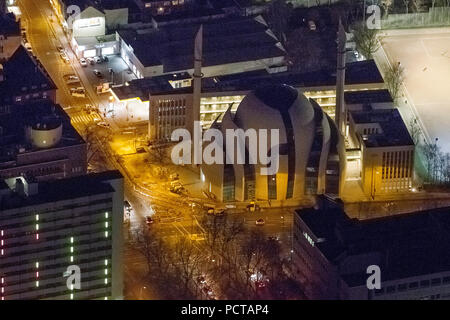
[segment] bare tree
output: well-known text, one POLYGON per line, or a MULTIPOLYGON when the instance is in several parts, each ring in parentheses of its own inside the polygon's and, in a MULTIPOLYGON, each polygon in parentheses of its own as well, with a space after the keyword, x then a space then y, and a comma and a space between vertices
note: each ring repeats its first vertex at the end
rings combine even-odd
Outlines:
POLYGON ((420 143, 420 138, 422 134, 422 131, 420 126, 416 118, 412 118, 409 123, 409 132, 413 141, 416 146, 420 143))
POLYGON ((377 29, 368 29, 365 23, 356 23, 353 28, 353 34, 355 43, 358 50, 366 59, 371 59, 373 54, 380 48, 380 42, 378 38, 379 30, 377 29))
POLYGON ((398 100, 401 86, 403 82, 404 78, 404 70, 400 63, 400 62, 387 66, 385 66, 384 78, 387 88, 391 94, 392 97, 395 103, 398 100))
POLYGON ((403 0, 404 6, 405 4, 406 14, 410 13, 409 12, 409 8, 410 0, 403 0))
POLYGON ((427 7, 426 5, 426 1, 424 0, 412 0, 412 3, 416 12, 420 12, 424 11, 427 7))
POLYGON ((389 15, 389 11, 392 6, 394 1, 392 0, 381 0, 381 4, 384 9, 384 13, 386 17, 387 16, 389 15))

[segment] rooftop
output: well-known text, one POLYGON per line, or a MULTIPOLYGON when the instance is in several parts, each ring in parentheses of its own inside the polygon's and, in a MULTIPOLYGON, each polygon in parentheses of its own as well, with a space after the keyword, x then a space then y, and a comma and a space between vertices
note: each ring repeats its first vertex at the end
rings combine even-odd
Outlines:
MULTIPOLYGON (((280 42, 269 30, 266 24, 255 18, 227 18, 208 21, 203 24, 203 67, 246 61, 252 61, 267 58, 285 56, 285 51, 276 45, 280 42)), ((140 30, 124 30, 118 31, 121 38, 132 47, 136 56, 145 67, 162 65, 164 73, 175 72, 192 69, 194 62, 194 40, 199 28, 200 23, 188 23, 167 26, 156 29, 140 30)))
MULTIPOLYGON (((286 84, 295 88, 330 87, 335 86, 336 80, 335 70, 324 70, 316 72, 300 73, 302 72, 282 72, 270 74, 264 70, 258 70, 243 73, 207 78, 202 78, 202 92, 252 91, 261 86, 268 85, 286 84)), ((173 88, 168 81, 174 76, 172 74, 155 77, 135 80, 131 81, 127 87, 118 87, 113 89, 114 93, 122 100, 131 98, 140 97, 144 101, 148 100, 148 95, 179 94, 192 92, 192 87, 178 88, 173 88)), ((346 85, 359 84, 383 83, 382 77, 378 70, 374 60, 364 61, 351 63, 347 64, 346 85)))
MULTIPOLYGON (((383 281, 397 279, 450 270, 450 208, 443 208, 362 221, 349 218, 340 206, 322 198, 318 209, 311 208, 298 210, 296 214, 321 241, 314 244, 332 264, 346 263, 346 258, 351 259, 356 257, 371 254, 379 257, 380 266, 383 271, 383 281)), ((364 284, 368 278, 364 264, 354 260, 354 266, 361 265, 364 270, 358 270, 350 274, 343 275, 344 280, 351 286, 356 286, 364 284)))
POLYGON ((19 46, 17 50, 3 66, 4 70, 4 80, 0 82, 0 102, 7 103, 15 102, 12 99, 14 96, 49 90, 56 89, 56 86, 40 63, 33 57, 30 54, 23 46, 19 46))
POLYGON ((365 124, 376 123, 380 125, 382 132, 365 136, 367 138, 362 140, 367 148, 376 147, 401 146, 406 145, 415 145, 402 118, 398 110, 396 109, 374 109, 372 110, 349 111, 352 119, 357 124, 365 124))
POLYGON ((0 197, 0 208, 4 210, 32 206, 66 200, 92 196, 107 193, 111 193, 115 191, 112 186, 107 182, 110 180, 123 178, 119 171, 107 171, 100 173, 96 173, 70 178, 39 182, 37 186, 37 193, 26 196, 11 192, 5 197, 0 197))
POLYGON ((16 21, 15 17, 12 13, 8 14, 1 14, 0 12, 0 35, 7 36, 20 36, 20 26, 19 22, 16 21))
POLYGON ((344 93, 345 104, 361 104, 384 103, 392 103, 393 101, 392 97, 387 89, 381 89, 383 90, 357 91, 348 91, 344 93))
POLYGON ((0 167, 4 163, 15 160, 18 153, 34 152, 39 150, 28 142, 25 135, 25 126, 40 123, 46 123, 51 126, 56 122, 61 123, 63 129, 61 141, 51 149, 82 144, 85 143, 83 139, 73 127, 68 116, 60 106, 56 105, 49 101, 39 101, 19 106, 11 106, 11 112, 0 114, 0 167))

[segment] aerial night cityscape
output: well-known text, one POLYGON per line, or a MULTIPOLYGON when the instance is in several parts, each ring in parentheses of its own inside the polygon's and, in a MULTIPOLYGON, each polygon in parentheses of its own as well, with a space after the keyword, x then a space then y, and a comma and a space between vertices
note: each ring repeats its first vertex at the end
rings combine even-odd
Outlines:
POLYGON ((179 320, 191 315, 208 318, 263 315, 266 319, 279 319, 269 304, 276 301, 339 300, 450 300, 450 0, 0 0, 0 306, 8 300, 114 300, 179 301, 168 320, 179 320))

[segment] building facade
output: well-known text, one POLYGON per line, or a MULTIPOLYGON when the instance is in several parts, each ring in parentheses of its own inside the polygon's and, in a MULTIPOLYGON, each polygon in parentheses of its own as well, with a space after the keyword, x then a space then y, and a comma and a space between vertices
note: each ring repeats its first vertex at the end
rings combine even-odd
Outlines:
POLYGON ((220 201, 242 201, 261 200, 278 201, 303 199, 306 195, 327 194, 339 195, 345 175, 345 148, 343 138, 338 132, 333 121, 314 100, 307 98, 292 87, 281 85, 260 87, 246 96, 233 113, 230 107, 224 115, 213 123, 211 128, 220 130, 223 136, 228 138, 228 130, 242 130, 243 138, 236 137, 238 142, 242 139, 245 144, 245 163, 233 158, 238 152, 238 145, 234 143, 234 151, 223 141, 221 146, 224 156, 222 163, 202 164, 202 171, 205 188, 220 201), (256 149, 262 147, 261 137, 253 137, 248 129, 257 131, 261 129, 268 130, 267 150, 271 150, 272 129, 279 131, 278 152, 273 161, 278 164, 276 173, 262 174, 263 170, 273 165, 249 160, 257 156, 256 149))
POLYGON ((27 180, 22 177, 16 177, 2 181, 0 192, 0 300, 69 299, 123 299, 122 227, 123 217, 123 179, 119 172, 113 171, 67 179, 38 183, 27 180), (74 267, 81 272, 81 287, 72 286, 72 282, 67 283, 67 277, 73 273, 69 272, 74 267))
POLYGON ((369 220, 350 219, 344 212, 342 203, 321 197, 314 208, 300 209, 294 214, 293 241, 293 271, 298 280, 302 282, 308 299, 359 300, 399 300, 412 299, 417 300, 450 299, 450 259, 446 229, 450 221, 448 217, 449 208, 435 209, 369 220), (367 272, 369 266, 380 267, 380 287, 372 289, 367 287, 367 280, 373 272, 367 272))

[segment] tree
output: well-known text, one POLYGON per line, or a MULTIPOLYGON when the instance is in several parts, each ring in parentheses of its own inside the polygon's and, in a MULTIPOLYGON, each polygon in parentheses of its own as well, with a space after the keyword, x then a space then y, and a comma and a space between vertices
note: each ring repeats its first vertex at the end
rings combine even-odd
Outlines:
POLYGON ((380 48, 380 42, 378 38, 379 29, 368 29, 365 23, 356 23, 353 28, 353 37, 358 51, 367 59, 371 59, 373 54, 380 48))
POLYGON ((385 16, 388 16, 389 12, 389 10, 393 4, 393 0, 381 0, 381 4, 384 9, 384 12, 385 16))
POLYGON ((391 94, 392 97, 395 103, 398 100, 401 86, 403 82, 404 78, 404 69, 401 65, 400 62, 387 66, 385 66, 384 78, 387 88, 391 94))
POLYGON ((409 12, 409 8, 410 0, 403 0, 404 6, 405 4, 406 14, 410 13, 409 12))
POLYGON ((412 0, 413 5, 416 12, 420 12, 424 11, 427 7, 426 5, 426 1, 424 0, 412 0))
POLYGON ((409 123, 409 132, 413 141, 416 146, 418 146, 420 142, 420 136, 422 135, 422 131, 420 126, 416 118, 412 119, 411 119, 409 123))

